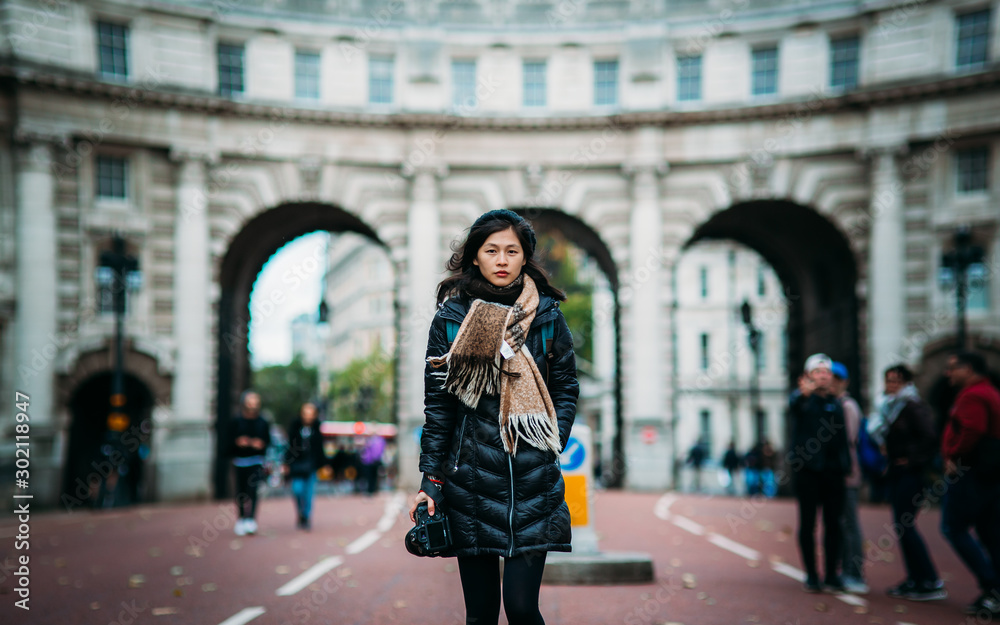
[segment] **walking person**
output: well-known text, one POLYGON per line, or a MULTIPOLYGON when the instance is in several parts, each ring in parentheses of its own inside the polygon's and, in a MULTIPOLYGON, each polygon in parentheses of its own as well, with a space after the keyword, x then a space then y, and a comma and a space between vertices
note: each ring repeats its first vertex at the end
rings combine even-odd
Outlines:
POLYGON ((925 498, 929 485, 927 474, 936 453, 936 441, 933 412, 928 404, 921 399, 913 383, 913 374, 905 365, 897 364, 886 369, 884 374, 885 396, 878 414, 873 416, 869 423, 869 430, 873 439, 885 449, 887 460, 887 483, 893 518, 893 526, 902 556, 907 576, 905 580, 887 591, 890 596, 918 601, 942 599, 948 597, 924 541, 916 526, 916 520, 920 510, 928 505, 925 498))
POLYGON ((849 373, 845 364, 834 361, 832 368, 834 393, 840 401, 844 414, 851 465, 850 471, 845 481, 845 497, 844 510, 841 519, 841 529, 843 534, 842 563, 842 579, 846 591, 857 594, 866 594, 870 589, 864 579, 863 537, 858 516, 858 495, 863 480, 857 454, 857 445, 862 418, 861 408, 848 391, 849 373))
POLYGON ((832 360, 825 354, 820 353, 810 356, 806 361, 804 374, 799 378, 798 388, 790 398, 790 414, 793 428, 792 449, 789 460, 794 476, 794 484, 799 512, 798 542, 807 577, 803 589, 807 592, 843 592, 845 588, 838 572, 842 540, 840 524, 845 494, 845 479, 850 470, 850 461, 843 408, 832 390, 832 360), (821 587, 816 560, 815 532, 817 512, 822 507, 825 578, 821 587))
POLYGON ((449 517, 466 607, 466 623, 497 625, 502 601, 510 625, 543 625, 539 607, 539 592, 547 551, 570 551, 570 518, 558 459, 574 421, 579 390, 572 337, 557 303, 566 297, 552 285, 534 257, 536 240, 530 224, 511 210, 493 210, 478 218, 447 266, 454 274, 438 286, 439 308, 430 327, 425 374, 425 422, 421 439, 420 469, 424 474, 421 487, 409 511, 413 521, 418 503, 427 502, 431 515, 445 503, 449 517), (505 558, 502 584, 498 557, 505 558))
POLYGON ((722 465, 727 472, 728 476, 727 492, 731 495, 736 495, 736 476, 741 464, 739 456, 735 448, 735 441, 730 441, 722 460, 722 465))
POLYGON ((706 455, 705 444, 700 437, 690 449, 686 462, 693 467, 693 488, 694 492, 701 492, 701 479, 702 467, 704 463, 706 455))
POLYGON ((966 610, 966 614, 1000 616, 1000 500, 1000 470, 997 465, 1000 440, 1000 392, 988 381, 986 360, 976 352, 961 352, 949 358, 946 373, 950 383, 960 391, 950 411, 943 436, 941 448, 946 478, 951 485, 944 497, 941 530, 959 557, 976 578, 981 594, 966 610), (974 527, 979 541, 974 540, 970 532, 974 527))
POLYGON ((311 512, 317 471, 329 463, 325 455, 316 405, 308 401, 301 406, 299 416, 288 426, 288 446, 285 456, 285 470, 291 482, 291 487, 297 513, 297 528, 305 530, 311 529, 311 512))
POLYGON ((260 415, 261 399, 258 393, 249 390, 242 393, 240 413, 232 419, 229 431, 232 437, 231 451, 236 478, 236 501, 238 517, 233 530, 238 535, 253 534, 257 532, 256 513, 259 487, 265 478, 263 467, 265 460, 265 452, 271 441, 268 422, 260 415))
POLYGON ((382 465, 383 455, 385 448, 385 440, 382 436, 375 434, 371 434, 366 439, 365 444, 360 453, 361 471, 364 481, 365 493, 369 496, 373 496, 378 492, 379 484, 379 472, 382 465))

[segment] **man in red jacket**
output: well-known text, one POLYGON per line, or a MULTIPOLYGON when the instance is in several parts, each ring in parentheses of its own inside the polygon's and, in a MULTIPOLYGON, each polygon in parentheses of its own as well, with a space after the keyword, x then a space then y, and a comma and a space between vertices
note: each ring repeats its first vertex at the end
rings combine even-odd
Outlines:
POLYGON ((1000 615, 1000 483, 992 477, 980 474, 973 465, 976 450, 985 437, 1000 438, 1000 392, 988 381, 985 359, 976 352, 961 352, 950 357, 946 369, 946 374, 952 385, 960 389, 949 415, 942 441, 942 455, 945 465, 946 480, 951 484, 944 497, 941 530, 956 552, 976 578, 982 592, 979 598, 965 610, 967 614, 1000 615), (970 530, 974 526, 981 545, 972 538, 970 530))

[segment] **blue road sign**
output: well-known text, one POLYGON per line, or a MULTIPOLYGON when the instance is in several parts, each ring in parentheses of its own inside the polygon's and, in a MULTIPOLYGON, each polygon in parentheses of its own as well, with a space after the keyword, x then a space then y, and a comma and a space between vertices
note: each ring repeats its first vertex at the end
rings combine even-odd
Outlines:
POLYGON ((561 455, 560 460, 562 470, 567 471, 571 471, 579 469, 583 464, 586 457, 586 448, 578 438, 571 436, 568 441, 565 449, 561 455))

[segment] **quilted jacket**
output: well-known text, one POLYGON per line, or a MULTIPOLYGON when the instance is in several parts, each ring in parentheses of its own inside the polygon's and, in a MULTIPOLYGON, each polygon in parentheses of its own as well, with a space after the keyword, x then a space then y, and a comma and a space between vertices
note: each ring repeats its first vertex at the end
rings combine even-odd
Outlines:
MULTIPOLYGON (((504 451, 499 432, 499 396, 483 396, 475 410, 465 406, 453 395, 443 390, 440 370, 425 366, 425 422, 421 439, 420 470, 426 474, 421 487, 437 503, 444 502, 451 526, 455 556, 490 554, 511 557, 530 551, 570 551, 571 532, 569 511, 564 499, 564 486, 558 456, 550 450, 543 451, 522 443, 513 457, 504 451), (429 474, 444 480, 440 491, 428 478, 429 474)), ((575 416, 579 391, 572 336, 556 300, 541 293, 538 308, 525 343, 547 384, 558 418, 561 446, 565 448, 575 416), (554 322, 548 357, 544 348, 541 327, 549 321, 554 322)), ((468 296, 459 295, 441 305, 430 327, 427 356, 440 356, 448 351, 447 321, 461 323, 472 303, 468 296)))

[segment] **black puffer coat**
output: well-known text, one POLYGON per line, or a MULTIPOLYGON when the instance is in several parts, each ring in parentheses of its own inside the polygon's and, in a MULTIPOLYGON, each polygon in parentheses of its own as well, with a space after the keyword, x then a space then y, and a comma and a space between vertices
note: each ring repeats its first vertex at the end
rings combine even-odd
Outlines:
MULTIPOLYGON (((558 457, 553 451, 542 451, 526 444, 519 445, 516 456, 512 457, 504 451, 499 429, 499 396, 483 396, 475 410, 464 405, 454 395, 442 390, 442 377, 430 375, 436 369, 425 367, 425 422, 421 442, 420 470, 425 474, 422 487, 438 504, 443 498, 452 529, 456 556, 491 554, 510 557, 532 550, 570 551, 571 532, 569 511, 564 499, 564 486, 558 457), (428 480, 427 474, 444 479, 443 494, 428 480)), ((525 343, 547 384, 557 414, 561 446, 565 447, 574 421, 579 391, 572 337, 557 302, 547 295, 540 295, 538 309, 525 343), (554 320, 550 357, 546 356, 540 327, 554 320)), ((427 356, 441 356, 448 351, 447 320, 461 324, 472 302, 463 295, 448 300, 439 309, 431 325, 427 356)))

